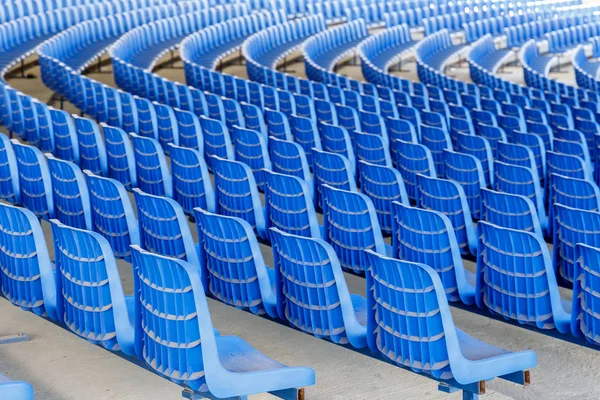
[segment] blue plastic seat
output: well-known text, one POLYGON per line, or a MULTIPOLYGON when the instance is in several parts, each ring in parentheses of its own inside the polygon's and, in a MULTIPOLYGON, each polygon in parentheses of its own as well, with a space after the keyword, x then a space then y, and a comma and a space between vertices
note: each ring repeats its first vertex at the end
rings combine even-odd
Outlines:
POLYGON ((545 181, 546 173, 546 151, 545 146, 541 137, 535 134, 530 133, 526 133, 515 131, 513 134, 513 139, 514 143, 526 146, 530 149, 533 154, 536 167, 537 165, 538 175, 542 181, 545 181))
POLYGON ((577 337, 584 337, 587 341, 596 345, 600 343, 598 336, 598 303, 595 291, 598 286, 598 266, 600 266, 600 249, 580 243, 575 245, 573 282, 573 296, 571 322, 571 333, 577 337))
POLYGON ((596 184, 592 181, 552 174, 549 178, 549 198, 548 203, 550 204, 549 211, 549 221, 554 221, 554 204, 560 204, 574 208, 591 211, 600 211, 600 190, 596 184))
POLYGON ((4 297, 16 306, 41 316, 47 316, 53 320, 57 320, 57 297, 54 267, 50 259, 43 231, 37 216, 27 209, 4 204, 0 204, 0 245, 3 250, 0 254, 0 288, 4 297))
POLYGON ((213 157, 212 163, 214 168, 214 187, 216 202, 216 212, 222 215, 238 217, 243 219, 248 222, 261 238, 266 239, 267 236, 264 209, 261 203, 258 188, 251 169, 246 164, 236 161, 223 159, 218 157, 213 157))
POLYGON ((295 176, 287 175, 267 170, 264 170, 265 180, 265 215, 267 228, 274 227, 284 232, 306 237, 321 238, 321 232, 322 228, 319 224, 314 207, 311 193, 305 181, 295 176))
POLYGON ((50 114, 53 134, 54 136, 54 154, 61 159, 74 162, 78 164, 80 160, 79 147, 79 143, 77 137, 77 132, 72 118, 66 111, 50 108, 50 114))
POLYGON ((250 167, 254 175, 256 183, 258 186, 259 190, 263 190, 265 179, 262 169, 271 169, 271 164, 268 151, 266 138, 258 132, 251 130, 234 126, 232 129, 232 138, 234 146, 235 160, 242 162, 250 167))
POLYGON ((443 150, 452 150, 453 146, 449 134, 443 129, 423 125, 421 128, 421 144, 425 145, 430 151, 432 155, 437 174, 439 175, 443 175, 443 168, 444 164, 443 155, 443 150))
POLYGON ((0 199, 17 205, 20 201, 21 193, 20 194, 18 165, 17 160, 13 146, 8 136, 0 133, 0 199))
POLYGON ((291 130, 287 116, 283 112, 267 109, 264 110, 264 115, 267 128, 267 132, 269 137, 274 137, 282 140, 293 141, 291 130))
POLYGON ((158 373, 180 384, 184 384, 194 390, 210 391, 213 396, 223 398, 234 397, 263 392, 277 392, 285 398, 290 399, 297 397, 297 388, 315 384, 314 371, 305 367, 290 368, 263 355, 240 338, 233 336, 220 336, 214 332, 202 282, 197 265, 187 262, 149 253, 134 245, 133 254, 134 286, 140 292, 136 299, 136 327, 135 346, 148 365, 158 373), (157 341, 153 332, 142 330, 143 327, 165 326, 161 341, 157 341), (180 332, 187 332, 181 337, 180 332))
POLYGON ((548 151, 546 155, 547 157, 547 172, 548 176, 556 174, 579 179, 586 179, 592 181, 593 173, 588 163, 580 157, 576 156, 552 151, 548 151))
POLYGON ((314 121, 308 118, 292 115, 289 121, 292 134, 294 141, 300 145, 304 150, 308 164, 312 169, 313 165, 313 154, 312 149, 314 148, 318 150, 322 149, 319 132, 314 121))
POLYGON ((320 338, 326 338, 335 343, 345 344, 349 343, 356 348, 363 348, 367 346, 366 337, 366 306, 364 297, 349 293, 342 269, 334 249, 327 243, 320 239, 306 238, 285 233, 271 227, 270 232, 274 260, 275 278, 275 290, 279 318, 289 323, 296 328, 320 338))
POLYGON ((15 139, 12 139, 13 147, 17 163, 19 176, 20 198, 20 203, 38 217, 48 220, 54 217, 54 207, 50 173, 46 159, 39 149, 34 147, 21 144, 15 139))
POLYGON ((489 140, 480 136, 459 134, 456 138, 456 148, 457 152, 467 154, 475 157, 480 163, 483 170, 486 184, 493 185, 494 179, 493 163, 494 157, 498 157, 497 148, 497 142, 493 144, 496 146, 496 152, 493 151, 489 140))
POLYGON ((98 175, 106 175, 108 172, 107 158, 105 144, 100 133, 98 125, 90 119, 73 116, 75 126, 77 133, 80 161, 79 165, 83 171, 87 169, 98 175))
POLYGON ((212 160, 211 156, 217 156, 219 157, 234 160, 234 155, 232 143, 230 135, 225 123, 220 120, 212 119, 201 115, 200 120, 204 141, 204 155, 209 171, 213 170, 212 160))
POLYGON ((358 273, 364 273, 365 267, 364 250, 371 249, 382 254, 389 254, 390 249, 386 248, 373 203, 367 196, 361 193, 343 190, 324 185, 322 188, 323 200, 324 238, 334 249, 339 258, 342 268, 358 273))
POLYGON ((383 232, 387 233, 391 233, 391 202, 396 201, 409 205, 409 200, 402 176, 397 170, 391 167, 372 164, 359 160, 358 167, 359 180, 362 193, 370 198, 376 211, 379 223, 383 232))
POLYGON ((21 381, 14 381, 5 376, 0 373, 0 397, 3 398, 15 400, 34 400, 34 391, 32 387, 29 383, 21 381))
POLYGON ((125 188, 119 181, 109 178, 98 176, 86 170, 86 179, 89 195, 92 230, 104 236, 108 241, 114 253, 114 257, 123 258, 130 262, 130 244, 139 244, 139 236, 138 225, 129 196, 125 188))
POLYGON ((107 153, 108 176, 120 182, 128 189, 130 189, 137 186, 137 180, 135 162, 135 158, 132 145, 128 136, 124 130, 101 124, 103 131, 107 153))
POLYGON ((400 172, 403 177, 409 199, 416 200, 417 196, 417 180, 416 175, 421 174, 433 177, 437 177, 434 163, 432 155, 429 149, 425 146, 420 144, 404 142, 399 142, 396 164, 396 167, 400 172))
POLYGON ((288 175, 296 176, 304 180, 307 184, 313 197, 313 180, 304 151, 300 145, 292 141, 280 140, 270 136, 268 143, 268 147, 272 170, 276 172, 288 175))
POLYGON ((388 166, 392 166, 392 161, 389 149, 389 145, 387 137, 374 134, 370 134, 361 132, 355 132, 354 141, 356 148, 356 159, 374 164, 388 166))
POLYGON ((480 220, 478 224, 478 244, 476 302, 480 308, 485 308, 508 319, 536 326, 541 329, 552 329, 556 327, 562 334, 570 331, 571 303, 561 299, 547 246, 539 236, 528 232, 499 227, 480 220))
POLYGON ((418 207, 428 210, 432 210, 440 212, 446 215, 451 222, 455 232, 458 245, 462 254, 471 254, 476 255, 476 239, 473 221, 464 190, 458 183, 451 180, 434 178, 429 177, 419 174, 417 178, 418 193, 416 203, 418 207))
POLYGON ((477 219, 480 217, 481 207, 481 190, 486 187, 486 181, 481 162, 474 156, 467 154, 445 150, 444 153, 444 175, 441 177, 457 182, 463 188, 472 216, 477 219))
POLYGON ((119 270, 109 242, 100 234, 67 226, 56 220, 52 220, 52 232, 54 240, 54 250, 57 275, 57 292, 62 294, 58 299, 57 307, 59 320, 77 335, 95 344, 100 344, 106 349, 115 351, 120 350, 127 355, 135 356, 133 323, 134 317, 134 296, 124 296, 119 270))
POLYGON ((530 351, 512 352, 487 344, 472 337, 455 327, 446 296, 446 292, 439 275, 434 269, 424 264, 398 260, 383 256, 372 251, 367 251, 367 339, 369 347, 373 352, 379 352, 386 358, 399 365, 444 381, 454 381, 462 385, 488 380, 499 377, 521 384, 525 382, 524 371, 537 365, 536 354, 530 351))
POLYGON ((273 318, 277 317, 275 294, 271 288, 275 270, 265 265, 256 236, 247 222, 237 217, 228 217, 210 213, 198 208, 195 213, 197 227, 199 235, 199 247, 201 276, 206 276, 208 280, 207 288, 214 297, 225 303, 240 309, 247 309, 256 314, 262 314, 266 313, 273 318))
POLYGON ((543 238, 543 233, 537 213, 534 205, 530 199, 521 195, 500 192, 484 188, 481 192, 482 196, 481 209, 481 216, 480 220, 488 222, 498 226, 519 230, 531 232, 543 238))
POLYGON ((537 175, 538 170, 538 166, 536 165, 535 158, 531 149, 524 145, 512 143, 500 142, 498 144, 498 155, 496 159, 498 161, 508 164, 520 166, 528 168, 537 175))
POLYGON ((353 144, 347 130, 342 127, 321 123, 319 126, 322 147, 323 151, 340 154, 348 158, 352 167, 355 167, 355 158, 353 144))
POLYGON ((357 191, 356 181, 354 175, 353 170, 348 160, 343 155, 313 149, 314 161, 314 169, 315 203, 320 210, 322 207, 322 185, 328 185, 337 188, 352 191, 357 191))
POLYGON ((136 166, 137 186, 144 192, 160 196, 172 197, 172 181, 165 154, 161 146, 157 140, 148 137, 144 137, 131 133, 130 136, 134 153, 136 166))
POLYGON ((175 108, 173 110, 177 125, 178 139, 177 141, 180 146, 185 147, 192 148, 200 151, 201 154, 204 154, 204 140, 199 118, 192 112, 187 110, 182 110, 175 108))
POLYGON ((490 126, 479 124, 477 126, 477 135, 487 140, 489 144, 493 157, 498 158, 497 145, 498 142, 508 142, 508 140, 505 132, 501 127, 490 126))
POLYGON ((84 177, 79 167, 75 164, 71 162, 58 159, 47 153, 47 161, 51 179, 51 184, 53 200, 54 218, 67 225, 77 228, 91 230, 92 228, 90 205, 88 190, 84 177))
POLYGON ((585 244, 594 247, 600 247, 600 232, 597 228, 600 221, 600 213, 596 211, 592 211, 582 210, 565 206, 561 204, 554 204, 553 237, 553 263, 557 275, 569 282, 574 283, 575 245, 579 243, 585 244))
POLYGON ((445 214, 436 211, 419 209, 393 201, 392 206, 392 243, 393 247, 392 256, 399 259, 429 265, 438 273, 443 284, 446 295, 449 301, 460 301, 469 305, 475 303, 475 277, 473 273, 464 268, 455 234, 451 222, 445 214))

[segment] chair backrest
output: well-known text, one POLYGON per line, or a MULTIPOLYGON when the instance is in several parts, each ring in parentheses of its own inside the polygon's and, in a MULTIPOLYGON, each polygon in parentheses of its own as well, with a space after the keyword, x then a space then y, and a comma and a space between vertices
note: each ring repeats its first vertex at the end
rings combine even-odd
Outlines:
POLYGON ((216 203, 216 212, 222 215, 239 217, 248 222, 252 227, 262 238, 266 238, 265 222, 263 208, 261 203, 257 185, 250 167, 243 163, 236 161, 223 159, 218 157, 213 157, 212 163, 214 174, 214 180, 216 203))
POLYGON ((416 205, 421 208, 438 211, 446 215, 450 220, 454 229, 459 247, 462 254, 475 253, 476 249, 475 230, 474 232, 473 221, 463 188, 457 183, 451 180, 433 178, 418 174, 417 179, 418 191, 416 205))
POLYGON ((212 161, 214 159, 210 156, 216 156, 227 159, 234 159, 234 155, 231 138, 228 130, 224 122, 222 121, 201 116, 200 119, 204 140, 204 156, 209 169, 211 172, 213 168, 212 161))
POLYGON ((65 224, 76 228, 92 230, 91 218, 90 203, 88 189, 84 177, 79 167, 72 162, 58 159, 47 153, 47 161, 51 178, 51 184, 53 196, 54 212, 53 217, 65 224))
POLYGON ((142 191, 159 196, 163 196, 172 197, 172 187, 171 174, 168 167, 164 151, 159 143, 156 139, 141 136, 131 133, 130 135, 133 147, 136 166, 137 185, 142 191))
POLYGON ((310 188, 312 188, 312 177, 305 153, 301 146, 294 142, 270 137, 268 143, 269 153, 271 161, 272 170, 279 173, 296 176, 306 181, 310 188))
POLYGON ((358 273, 364 272, 364 250, 371 249, 382 254, 386 253, 385 246, 374 206, 370 199, 365 194, 343 190, 324 185, 322 189, 323 199, 324 234, 326 240, 334 249, 338 255, 342 267, 358 273))
POLYGON ((563 176, 562 175, 552 174, 547 181, 550 186, 549 193, 549 220, 553 222, 554 208, 554 204, 561 204, 570 207, 584 210, 595 211, 600 211, 600 191, 597 185, 592 181, 563 176))
POLYGON ((395 168, 367 163, 363 161, 359 161, 358 166, 359 180, 362 193, 371 199, 378 216, 378 220, 382 230, 387 233, 391 233, 391 202, 398 201, 404 204, 410 204, 402 176, 395 168))
POLYGON ((235 217, 228 217, 210 213, 197 207, 195 215, 199 238, 200 266, 202 270, 201 276, 206 276, 208 281, 206 288, 216 298, 230 305, 240 308, 248 309, 255 314, 262 314, 266 312, 272 317, 276 317, 275 302, 275 297, 270 286, 270 280, 257 239, 250 225, 242 219, 235 217))
POLYGON ((579 179, 585 179, 592 180, 592 172, 590 167, 584 160, 577 156, 551 151, 547 151, 547 173, 549 177, 552 174, 556 174, 579 179))
POLYGON ((554 271, 547 246, 540 237, 528 232, 499 227, 481 220, 478 225, 478 249, 476 283, 476 302, 479 307, 486 308, 507 318, 534 325, 541 329, 550 329, 557 327, 561 332, 565 332, 564 320, 570 318, 562 305, 554 271))
POLYGON ((92 230, 104 236, 108 241, 113 251, 115 257, 130 261, 131 257, 130 244, 140 244, 138 225, 131 202, 130 198, 123 184, 116 180, 95 175, 89 171, 85 171, 89 195, 92 230))
POLYGON ((336 343, 347 343, 356 332, 360 331, 359 324, 355 317, 351 297, 337 255, 331 246, 321 239, 306 238, 281 232, 271 227, 270 232, 274 260, 275 278, 275 290, 279 317, 301 330, 319 337, 326 337, 336 343))
POLYGON ((46 159, 39 149, 31 146, 24 145, 13 139, 13 147, 17 161, 19 177, 19 184, 21 196, 20 200, 22 205, 33 212, 38 218, 42 218, 48 220, 54 216, 54 207, 50 173, 46 159))
POLYGON ((594 247, 600 247, 600 231, 599 227, 600 219, 600 213, 596 211, 590 211, 577 209, 558 204, 556 204, 555 208, 553 236, 553 263, 557 274, 567 281, 572 282, 574 278, 575 250, 575 244, 582 243, 594 247))
POLYGON ((258 132, 251 130, 234 126, 232 129, 232 138, 234 146, 235 160, 242 162, 249 166, 252 171, 259 189, 263 190, 265 179, 262 169, 271 169, 271 164, 268 151, 266 138, 258 132))
POLYGON ((193 215, 193 209, 197 207, 210 211, 215 211, 215 198, 210 176, 208 170, 203 154, 198 150, 177 146, 169 143, 172 174, 173 190, 173 199, 181 205, 187 215, 193 215))
POLYGON ((314 164, 313 167, 315 191, 315 203, 318 208, 322 208, 322 189, 323 185, 328 185, 332 187, 352 191, 357 191, 356 183, 354 175, 348 159, 339 154, 327 152, 315 149, 313 151, 314 164))
POLYGON ((285 232, 301 236, 320 238, 321 233, 309 188, 303 180, 295 176, 288 175, 266 170, 264 172, 266 180, 264 189, 265 201, 265 215, 267 228, 274 227, 285 232))
POLYGON ((579 337, 583 336, 588 341, 595 344, 599 343, 597 333, 600 323, 598 316, 600 312, 596 298, 596 289, 600 283, 598 280, 600 274, 598 270, 600 263, 600 249, 581 243, 575 245, 574 265, 573 280, 573 296, 571 326, 571 331, 574 335, 579 337))
POLYGON ((136 173, 135 158, 131 142, 125 131, 119 128, 113 127, 103 124, 101 124, 103 131, 105 141, 105 145, 107 153, 108 176, 119 181, 128 189, 130 189, 137 186, 137 178, 136 173))
POLYGON ((493 184, 494 180, 493 161, 495 155, 497 158, 497 149, 495 153, 491 150, 490 142, 485 138, 480 136, 459 134, 457 137, 456 151, 462 153, 474 156, 480 163, 487 183, 493 184))
POLYGON ((387 136, 384 137, 379 135, 371 134, 360 132, 355 132, 354 139, 356 147, 356 159, 360 161, 365 161, 370 163, 379 165, 392 166, 392 161, 389 149, 389 145, 387 136))
POLYGON ((367 341, 370 349, 395 362, 402 360, 403 365, 410 365, 412 369, 420 373, 427 373, 438 379, 450 379, 452 374, 449 358, 448 342, 456 340, 456 333, 442 283, 437 272, 427 265, 399 260, 383 256, 372 251, 366 251, 367 271, 366 270, 367 289, 367 341), (393 309, 388 304, 394 304, 393 309))
POLYGON ((105 145, 103 140, 97 123, 90 119, 73 116, 79 144, 80 162, 79 164, 81 168, 91 170, 94 174, 105 175, 108 173, 107 156, 105 145))
POLYGON ((50 259, 43 231, 36 215, 27 209, 4 204, 0 204, 0 245, 3 249, 0 253, 0 286, 3 296, 17 306, 39 315, 47 315, 55 321, 57 317, 56 308, 57 298, 54 269, 50 259))
POLYGON ((479 218, 481 209, 481 189, 486 187, 486 180, 481 163, 476 157, 472 155, 446 150, 444 152, 444 178, 457 182, 464 190, 471 213, 474 218, 479 218))
POLYGON ((482 208, 480 220, 488 222, 498 226, 531 232, 543 238, 543 233, 535 207, 531 200, 525 196, 495 191, 488 189, 482 189, 482 202, 481 204, 482 208))
POLYGON ((392 257, 400 259, 429 265, 439 273, 449 301, 460 301, 460 289, 457 277, 459 273, 464 275, 464 270, 456 237, 450 221, 444 214, 436 211, 420 209, 394 202, 392 206, 392 257))
POLYGON ((431 151, 424 145, 414 143, 402 142, 398 149, 396 164, 397 168, 401 173, 405 183, 408 195, 411 200, 416 200, 417 196, 417 180, 416 175, 421 174, 434 177, 437 177, 437 175, 431 151))
POLYGON ((186 217, 180 205, 171 199, 145 193, 137 188, 133 190, 136 204, 138 218, 140 239, 140 247, 151 252, 188 261, 194 265, 199 265, 198 257, 186 217))
POLYGON ((57 293, 61 293, 58 308, 60 321, 78 335, 94 343, 98 343, 110 350, 121 350, 128 355, 133 355, 133 327, 129 317, 128 308, 123 292, 119 271, 109 242, 100 234, 67 226, 56 220, 52 220, 52 229, 57 277, 57 293))
POLYGON ((7 135, 1 134, 0 137, 0 199, 17 205, 20 201, 20 197, 19 176, 17 159, 11 142, 7 135))

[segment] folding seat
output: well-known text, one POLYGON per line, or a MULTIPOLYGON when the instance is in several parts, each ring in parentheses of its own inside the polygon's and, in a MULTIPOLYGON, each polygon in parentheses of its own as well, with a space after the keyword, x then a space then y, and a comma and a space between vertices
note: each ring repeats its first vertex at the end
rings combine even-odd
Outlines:
POLYGON ((397 154, 396 167, 401 173, 404 180, 409 198, 413 200, 417 199, 417 180, 416 175, 421 174, 433 177, 437 177, 433 157, 429 149, 424 145, 398 141, 399 145, 397 154))
POLYGON ((261 238, 266 239, 266 234, 264 210, 261 203, 257 185, 251 170, 246 164, 237 161, 227 160, 214 156, 212 161, 214 168, 214 184, 216 200, 216 212, 223 215, 239 217, 247 221, 258 234, 261 238))
POLYGON ((7 202, 15 204, 20 204, 20 198, 21 196, 19 183, 20 179, 17 160, 13 146, 9 138, 4 134, 0 134, 0 199, 7 202))
POLYGON ((309 166, 313 167, 313 149, 319 150, 322 148, 320 140, 319 132, 314 121, 308 118, 292 115, 289 120, 292 134, 294 141, 300 145, 304 149, 309 166))
POLYGON ((35 214, 37 218, 49 220, 54 217, 54 207, 50 173, 46 159, 39 149, 34 147, 21 144, 14 138, 12 142, 17 164, 17 168, 19 175, 20 203, 22 205, 35 214))
POLYGON ((487 308, 492 312, 521 323, 535 326, 540 329, 556 329, 563 334, 570 330, 570 304, 561 299, 547 246, 539 236, 528 232, 499 227, 480 220, 478 224, 478 244, 476 296, 476 303, 481 308, 487 308), (513 278, 506 281, 506 276, 513 278))
POLYGON ((462 254, 471 254, 476 255, 476 243, 475 232, 473 226, 473 221, 465 193, 462 187, 457 183, 451 180, 433 178, 418 174, 417 177, 417 185, 418 189, 416 203, 418 207, 429 210, 434 210, 443 213, 448 217, 452 224, 460 250, 462 254))
POLYGON ((472 155, 480 161, 483 170, 486 183, 493 184, 494 180, 493 165, 494 156, 493 155, 493 151, 489 140, 484 137, 472 135, 465 135, 461 134, 457 135, 456 150, 461 153, 472 155))
POLYGON ((531 232, 543 238, 543 233, 535 206, 530 199, 524 196, 513 194, 500 192, 488 189, 482 189, 481 194, 482 198, 481 203, 481 216, 480 220, 502 227, 531 232))
POLYGON ((172 197, 172 186, 171 177, 164 151, 157 140, 148 137, 144 137, 131 133, 130 135, 136 166, 136 177, 137 185, 142 191, 159 196, 163 196, 172 197))
POLYGON ((334 249, 327 243, 320 239, 306 238, 282 232, 272 227, 270 233, 273 250, 275 277, 275 291, 277 299, 277 307, 279 318, 289 323, 300 330, 314 335, 320 338, 327 338, 333 342, 342 344, 349 343, 356 348, 366 347, 366 311, 364 298, 354 294, 350 294, 342 272, 342 268, 334 249), (295 302, 285 293, 295 293, 295 302), (304 304, 311 305, 308 309, 304 304))
POLYGON ((262 169, 271 169, 271 164, 268 152, 266 137, 255 131, 234 126, 232 136, 234 148, 235 160, 242 162, 250 167, 254 175, 259 190, 262 190, 265 182, 265 178, 262 169))
POLYGON ((548 151, 546 155, 547 157, 547 173, 549 177, 552 174, 556 174, 579 179, 586 179, 592 181, 592 172, 588 164, 582 158, 575 156, 552 151, 548 151))
POLYGON ((519 195, 529 198, 534 205, 537 212, 541 227, 545 231, 548 227, 548 222, 544 202, 543 194, 536 171, 526 167, 508 164, 498 161, 494 161, 494 167, 495 179, 493 189, 501 192, 519 195))
POLYGON ((335 188, 357 192, 358 191, 353 170, 347 158, 339 154, 326 152, 319 150, 314 150, 314 156, 315 162, 313 171, 314 175, 315 199, 315 203, 320 210, 323 206, 322 201, 322 188, 324 184, 335 188))
POLYGON ((105 141, 107 159, 108 177, 112 178, 122 183, 128 189, 137 186, 136 168, 135 163, 135 158, 131 142, 128 136, 122 129, 109 126, 105 124, 99 124, 102 128, 105 141))
POLYGON ((222 158, 234 159, 234 156, 232 144, 228 129, 222 121, 201 116, 200 119, 204 141, 204 154, 209 170, 212 171, 212 160, 211 156, 218 156, 222 158))
POLYGON ((49 255, 43 231, 36 215, 27 209, 4 204, 0 204, 0 224, 3 228, 0 232, 0 242, 3 250, 0 254, 0 259, 2 266, 0 270, 0 288, 4 297, 16 306, 41 316, 47 316, 53 320, 57 320, 57 298, 54 268, 49 255))
POLYGON ((392 242, 393 246, 392 257, 408 261, 422 263, 430 266, 438 272, 444 286, 446 295, 449 301, 460 301, 469 305, 474 303, 475 287, 475 278, 471 272, 464 268, 453 227, 447 216, 440 212, 429 210, 425 210, 394 202, 392 202, 392 242))
POLYGON ((442 177, 457 182, 463 188, 469 209, 473 217, 477 219, 480 217, 481 203, 481 190, 486 187, 486 180, 481 162, 473 155, 456 152, 448 150, 444 150, 444 165, 442 177))
POLYGON ((523 371, 536 366, 537 362, 535 354, 530 351, 513 353, 487 344, 469 336, 455 327, 445 294, 446 290, 438 273, 428 265, 398 260, 367 251, 368 269, 366 273, 368 290, 367 295, 367 341, 371 351, 380 353, 386 358, 404 367, 410 365, 415 372, 429 375, 438 380, 453 380, 462 385, 502 377, 517 383, 524 383, 524 375, 523 371), (392 310, 384 299, 404 299, 397 302, 392 310), (477 356, 471 357, 467 355, 466 349, 477 349, 477 356), (484 362, 487 368, 481 368, 480 362, 484 362), (414 345, 413 340, 418 340, 419 346, 414 345))

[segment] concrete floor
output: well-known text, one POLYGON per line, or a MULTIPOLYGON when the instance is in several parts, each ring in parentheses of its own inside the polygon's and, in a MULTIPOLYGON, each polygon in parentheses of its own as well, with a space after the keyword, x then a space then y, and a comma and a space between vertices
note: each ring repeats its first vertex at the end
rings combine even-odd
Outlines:
MULTIPOLYGON (((51 322, 20 310, 0 298, 0 336, 19 333, 30 335, 32 341, 0 346, 0 372, 14 379, 26 380, 34 386, 37 400, 64 399, 90 399, 97 400, 139 399, 152 400, 180 398, 181 388, 138 365, 133 361, 90 344, 51 322)), ((317 373, 317 384, 307 389, 307 399, 460 399, 460 394, 445 394, 437 391, 436 382, 362 353, 318 339, 275 322, 238 310, 209 299, 213 323, 222 333, 241 336, 262 352, 286 364, 311 366, 317 373)), ((484 313, 452 307, 452 314, 456 325, 469 334, 494 345, 515 351, 529 349, 537 353, 539 366, 532 371, 532 384, 525 388, 500 380, 489 382, 485 399, 600 399, 600 353, 581 342, 572 343, 570 337, 530 330, 492 318, 484 313)), ((10 81, 12 86, 46 102, 52 95, 41 83, 38 69, 31 69, 32 79, 10 81)), ((351 292, 365 295, 365 282, 363 278, 345 274, 351 292)), ((120 268, 124 291, 132 292, 131 267, 122 261, 120 268)), ((162 75, 177 81, 184 81, 183 72, 179 62, 174 68, 157 71, 162 75)), ((522 72, 519 66, 505 70, 505 78, 522 82, 522 72)), ((89 73, 93 77, 109 84, 115 84, 108 68, 102 73, 89 73)), ((463 66, 455 66, 448 72, 460 79, 468 79, 468 70, 463 66)), ((344 66, 338 72, 361 78, 360 67, 344 66)), ((245 76, 245 67, 233 66, 224 72, 245 76)), ((272 265, 271 250, 263 245, 262 250, 267 264, 272 265)), ((298 63, 290 67, 299 77, 304 75, 303 64, 298 63)), ((556 79, 572 79, 572 72, 557 74, 556 79)), ((51 246, 51 235, 48 224, 44 223, 47 242, 51 246)), ((404 76, 415 79, 413 62, 404 76)), ((250 399, 269 399, 271 395, 256 395, 250 399)), ((473 262, 465 261, 466 268, 474 269, 473 262)), ((77 111, 68 103, 65 108, 71 112, 77 111)), ((197 241, 195 226, 189 225, 197 241)))

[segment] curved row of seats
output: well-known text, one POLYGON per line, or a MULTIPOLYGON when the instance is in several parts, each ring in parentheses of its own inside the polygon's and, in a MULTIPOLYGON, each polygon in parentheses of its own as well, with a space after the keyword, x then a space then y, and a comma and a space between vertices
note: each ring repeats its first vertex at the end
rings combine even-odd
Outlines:
POLYGON ((556 30, 545 34, 544 38, 548 43, 548 52, 562 52, 571 49, 577 45, 585 42, 592 37, 600 36, 600 23, 592 22, 596 19, 592 16, 587 19, 589 23, 583 24, 572 24, 564 29, 556 30))
POLYGON ((575 71, 577 85, 582 88, 599 91, 600 89, 600 82, 597 78, 599 69, 599 64, 588 59, 586 55, 584 47, 581 44, 573 53, 571 57, 571 63, 575 71))

